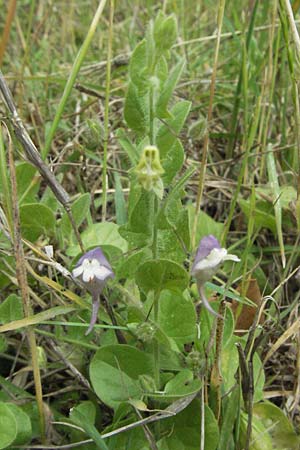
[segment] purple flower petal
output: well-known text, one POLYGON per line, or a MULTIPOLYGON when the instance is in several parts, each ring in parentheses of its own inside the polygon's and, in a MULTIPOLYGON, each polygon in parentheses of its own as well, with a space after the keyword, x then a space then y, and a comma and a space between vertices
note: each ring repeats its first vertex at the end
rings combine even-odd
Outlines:
POLYGON ((203 237, 200 241, 192 268, 192 275, 194 272, 195 266, 196 266, 198 262, 206 258, 211 252, 214 248, 221 249, 221 247, 219 242, 213 235, 210 235, 203 237))
POLYGON ((81 265, 85 259, 87 259, 91 260, 96 259, 99 263, 99 264, 108 268, 112 273, 112 277, 113 279, 114 275, 111 267, 108 261, 104 255, 101 249, 102 248, 97 247, 97 248, 91 250, 87 252, 83 255, 81 256, 76 265, 75 268, 81 265))

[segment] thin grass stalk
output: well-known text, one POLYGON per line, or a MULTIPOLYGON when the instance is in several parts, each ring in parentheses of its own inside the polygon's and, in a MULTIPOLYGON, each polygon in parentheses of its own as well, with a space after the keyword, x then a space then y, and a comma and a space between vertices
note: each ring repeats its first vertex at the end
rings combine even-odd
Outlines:
POLYGON ((223 230, 221 241, 223 245, 225 244, 234 214, 237 201, 241 188, 249 158, 250 148, 248 144, 248 140, 247 136, 248 132, 248 126, 247 121, 248 113, 247 109, 248 103, 247 99, 248 95, 247 89, 248 85, 247 57, 247 47, 244 42, 243 63, 242 90, 244 98, 244 131, 242 147, 246 149, 244 157, 242 163, 241 169, 238 176, 237 185, 235 190, 231 201, 229 213, 223 230))
POLYGON ((276 20, 277 0, 273 2, 272 14, 272 18, 271 27, 269 35, 269 51, 268 70, 266 82, 267 110, 261 146, 262 151, 260 169, 260 178, 263 178, 265 171, 265 161, 266 155, 265 150, 267 143, 268 138, 270 134, 270 126, 272 109, 274 92, 277 63, 279 50, 280 36, 281 35, 280 30, 278 32, 274 51, 273 46, 275 34, 276 20))
MULTIPOLYGON (((25 258, 20 227, 20 217, 18 203, 17 188, 16 173, 15 169, 12 145, 11 140, 9 136, 8 154, 10 174, 11 178, 11 183, 13 215, 13 236, 14 250, 16 262, 16 273, 19 286, 20 287, 23 304, 24 315, 26 318, 32 315, 32 309, 30 301, 25 258)), ((31 361, 33 372, 36 399, 38 408, 41 438, 42 442, 45 442, 45 420, 43 402, 43 397, 40 370, 38 360, 38 352, 35 334, 33 327, 27 327, 27 334, 31 357, 31 361)))
MULTIPOLYGON (((291 5, 289 0, 280 0, 280 17, 286 46, 292 86, 292 94, 295 111, 295 129, 297 149, 297 205, 299 210, 300 192, 300 114, 299 91, 300 54, 300 38, 297 29, 291 5), (295 46, 295 58, 290 47, 288 32, 287 27, 287 21, 292 33, 293 42, 295 46)), ((298 219, 298 231, 300 228, 300 224, 298 219)))
POLYGON ((46 138, 45 146, 42 152, 42 157, 46 158, 50 150, 51 144, 57 129, 64 110, 65 106, 70 95, 77 76, 96 30, 104 8, 107 0, 101 0, 99 4, 85 39, 76 57, 69 77, 64 90, 60 103, 59 103, 55 117, 46 138))
POLYGON ((194 220, 192 232, 192 248, 196 247, 195 246, 196 233, 198 224, 198 219, 203 192, 204 188, 204 184, 206 169, 209 146, 209 135, 210 123, 212 118, 213 108, 213 104, 215 89, 216 77, 218 64, 221 34, 223 22, 226 0, 219 0, 218 10, 217 27, 217 36, 215 49, 213 69, 211 78, 209 104, 207 118, 207 129, 204 138, 202 159, 200 169, 198 184, 198 188, 196 202, 196 207, 194 220))
MULTIPOLYGON (((29 43, 32 26, 34 14, 35 6, 35 0, 32 0, 30 5, 30 9, 28 19, 28 23, 26 33, 25 41, 24 54, 19 75, 19 79, 20 83, 23 80, 25 68, 28 63, 29 57, 29 43)), ((22 103, 21 101, 16 103, 18 103, 20 109, 21 109, 22 103)))
POLYGON ((114 0, 110 0, 109 28, 108 33, 107 63, 106 76, 105 102, 104 117, 104 133, 103 156, 102 179, 102 221, 106 221, 107 205, 107 155, 108 151, 109 129, 109 104, 110 94, 111 72, 112 49, 113 33, 114 4, 114 0))
POLYGON ((2 64, 2 63, 9 37, 11 27, 13 19, 15 15, 17 1, 15 0, 10 0, 8 6, 6 20, 2 35, 2 36, 0 44, 0 68, 2 64))
MULTIPOLYGON (((231 127, 229 133, 229 139, 226 151, 226 159, 232 158, 237 126, 238 116, 240 105, 240 96, 242 88, 243 72, 243 61, 241 67, 237 86, 234 101, 233 111, 232 116, 230 121, 231 127)), ((258 8, 259 0, 256 0, 252 11, 250 23, 246 39, 246 48, 248 52, 250 44, 252 38, 257 10, 258 8)))

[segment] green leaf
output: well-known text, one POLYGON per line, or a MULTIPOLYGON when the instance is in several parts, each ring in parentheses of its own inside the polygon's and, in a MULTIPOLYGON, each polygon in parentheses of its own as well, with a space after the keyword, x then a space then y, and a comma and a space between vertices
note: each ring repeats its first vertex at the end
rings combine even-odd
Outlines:
POLYGON ((282 410, 272 403, 270 402, 263 402, 254 404, 253 413, 256 418, 263 423, 267 430, 270 435, 273 445, 273 449, 280 450, 293 450, 299 447, 300 440, 296 433, 292 424, 288 419, 282 410))
POLYGON ((277 235, 280 249, 282 264, 283 268, 285 268, 286 260, 284 246, 282 228, 282 217, 281 194, 280 189, 278 181, 278 176, 276 168, 276 164, 274 154, 272 150, 272 146, 270 143, 267 148, 267 163, 268 175, 271 189, 273 193, 274 204, 275 218, 276 223, 277 235))
POLYGON ((158 229, 157 244, 157 254, 158 258, 162 259, 167 258, 175 262, 180 263, 186 260, 186 253, 182 247, 180 231, 175 229, 178 227, 171 228, 165 229, 158 229))
POLYGON ((17 436, 17 423, 16 418, 14 414, 6 403, 0 402, 0 449, 4 449, 10 446, 13 442, 17 436))
MULTIPOLYGON (((161 426, 166 436, 163 442, 167 445, 158 447, 162 450, 168 449, 169 450, 179 449, 186 450, 199 450, 200 446, 201 415, 201 406, 199 400, 194 400, 188 407, 174 417, 161 422, 161 426), (178 443, 182 444, 182 447, 178 447, 178 443)), ((219 438, 219 433, 218 424, 211 409, 205 405, 205 424, 204 428, 205 432, 204 440, 205 444, 204 450, 216 450, 219 438)))
POLYGON ((122 225, 126 223, 127 217, 126 204, 122 187, 120 175, 116 172, 114 173, 115 189, 115 193, 114 195, 115 201, 116 219, 117 225, 122 225))
POLYGON ((171 338, 183 349, 184 344, 195 340, 196 328, 196 315, 194 306, 190 298, 186 298, 180 293, 173 291, 163 290, 159 299, 159 326, 169 338, 171 338))
POLYGON ((160 13, 155 21, 154 26, 154 37, 156 48, 160 51, 166 51, 170 49, 175 42, 177 37, 177 23, 176 16, 173 14, 169 16, 164 19, 162 13, 160 13))
POLYGON ((129 218, 128 223, 120 228, 120 233, 129 243, 130 248, 137 248, 145 246, 148 240, 152 237, 153 217, 149 213, 151 206, 152 199, 153 194, 144 190, 133 181, 131 187, 129 198, 128 214, 129 218))
MULTIPOLYGON (((124 253, 128 250, 127 242, 119 235, 119 226, 111 222, 103 222, 90 225, 88 227, 81 235, 83 243, 85 248, 104 245, 116 247, 124 253)), ((80 253, 80 249, 79 245, 75 245, 68 248, 67 255, 71 256, 75 256, 80 253)))
POLYGON ((32 432, 31 422, 29 417, 21 408, 16 405, 12 403, 7 403, 6 405, 14 416, 16 421, 17 427, 17 434, 15 439, 13 443, 15 445, 21 445, 25 444, 30 441, 32 432))
POLYGON ((12 321, 22 319, 24 315, 23 312, 23 308, 22 301, 20 297, 14 294, 10 294, 0 305, 0 323, 3 324, 8 323, 12 321))
POLYGON ((17 163, 16 170, 17 185, 18 193, 18 197, 21 204, 34 202, 37 193, 40 185, 39 178, 37 174, 36 168, 30 164, 25 162, 17 163))
POLYGON ((161 93, 157 101, 156 106, 156 116, 162 119, 172 117, 170 113, 168 112, 167 107, 172 95, 175 88, 180 78, 185 64, 185 60, 180 60, 172 70, 169 75, 168 79, 165 82, 161 93))
POLYGON ((185 270, 178 264, 172 261, 165 259, 158 260, 150 260, 141 265, 137 271, 136 276, 136 281, 140 288, 146 292, 153 290, 158 292, 164 289, 184 290, 188 286, 189 278, 185 270))
POLYGON ((120 403, 132 399, 142 399, 142 390, 139 381, 139 376, 146 374, 152 374, 153 370, 152 359, 146 353, 128 345, 108 345, 100 348, 95 355, 90 365, 90 376, 94 390, 100 399, 112 408, 118 407, 120 403))
MULTIPOLYGON (((272 231, 275 237, 276 235, 276 222, 274 217, 272 213, 272 206, 267 202, 261 201, 256 202, 256 207, 254 213, 254 218, 256 227, 258 228, 262 227, 267 228, 272 231)), ((250 211, 251 211, 250 204, 249 200, 245 200, 241 198, 239 200, 239 204, 243 213, 244 213, 247 219, 249 219, 250 211)))
POLYGON ((162 166, 165 172, 162 177, 163 181, 166 186, 170 184, 173 179, 183 166, 185 154, 184 156, 184 149, 180 141, 177 138, 165 157, 162 161, 162 166))
POLYGON ((128 279, 130 278, 134 278, 135 273, 139 266, 143 263, 148 259, 151 259, 152 253, 150 249, 146 248, 143 249, 135 252, 127 257, 118 268, 117 271, 117 277, 120 278, 124 278, 128 279))
POLYGON ((147 96, 140 95, 138 90, 132 82, 129 85, 127 94, 125 100, 124 113, 124 117, 129 127, 137 133, 142 134, 146 134, 149 120, 148 113, 148 100, 147 96))
POLYGON ((129 72, 130 78, 133 83, 138 89, 140 93, 145 92, 147 89, 149 81, 149 74, 147 66, 147 46, 146 41, 144 38, 136 47, 133 52, 130 61, 129 68, 129 72))
POLYGON ((119 128, 116 132, 116 136, 118 140, 118 141, 122 148, 126 153, 133 167, 136 165, 139 159, 139 154, 136 148, 130 140, 123 129, 119 128))
MULTIPOLYGON (((252 425, 250 446, 249 449, 252 450, 274 450, 273 444, 270 436, 268 432, 268 427, 267 429, 261 421, 254 416, 252 418, 252 425)), ((244 413, 241 414, 240 429, 240 445, 243 447, 245 444, 247 429, 247 415, 244 413)))
POLYGON ((233 336, 222 351, 221 360, 221 370, 223 381, 222 385, 225 392, 228 392, 236 383, 235 375, 239 364, 238 352, 235 344, 239 340, 234 336, 233 336))
POLYGON ((159 148, 161 160, 165 158, 175 142, 177 140, 177 136, 180 132, 185 122, 191 107, 191 102, 187 101, 181 101, 176 104, 171 110, 172 118, 165 121, 166 123, 160 127, 157 134, 156 143, 157 147, 159 148))
POLYGON ((193 372, 188 369, 183 369, 173 378, 169 381, 167 383, 164 390, 164 396, 173 398, 186 396, 194 393, 201 389, 201 381, 198 379, 194 379, 193 372))
POLYGON ((37 203, 30 203, 32 204, 21 205, 20 210, 20 216, 21 228, 22 236, 27 239, 31 241, 35 241, 43 234, 47 236, 51 236, 54 235, 55 229, 55 217, 53 211, 45 205, 37 203))
MULTIPOLYGON (((90 193, 86 193, 81 195, 77 200, 73 202, 71 209, 75 222, 78 228, 86 218, 89 212, 91 202, 90 193)), ((65 238, 70 239, 70 234, 73 232, 71 224, 67 213, 64 213, 61 220, 60 224, 60 228, 65 238)))
MULTIPOLYGON (((196 234, 195 242, 197 247, 198 244, 203 237, 211 234, 215 236, 216 238, 220 240, 224 226, 223 223, 218 222, 213 219, 207 214, 203 211, 200 211, 199 216, 196 234)), ((190 232, 192 235, 192 227, 194 222, 195 210, 194 205, 188 205, 189 218, 190 228, 190 232)))
POLYGON ((70 415, 70 419, 85 430, 86 434, 93 440, 97 447, 101 450, 109 450, 100 434, 94 425, 95 417, 95 409, 94 405, 90 402, 85 402, 85 404, 78 405, 78 406, 72 409, 70 415), (91 408, 93 408, 92 410, 93 420, 89 417, 91 408))

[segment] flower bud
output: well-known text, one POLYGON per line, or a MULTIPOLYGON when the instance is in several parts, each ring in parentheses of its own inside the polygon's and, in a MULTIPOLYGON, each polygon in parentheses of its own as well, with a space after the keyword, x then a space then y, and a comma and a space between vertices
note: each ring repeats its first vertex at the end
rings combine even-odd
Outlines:
POLYGON ((139 339, 144 342, 150 342, 153 340, 156 330, 156 326, 153 324, 147 321, 148 322, 144 322, 138 325, 136 329, 136 334, 138 338, 139 339))
POLYGON ((161 167, 159 152, 158 147, 149 145, 144 148, 138 164, 135 169, 137 176, 139 182, 145 190, 150 191, 154 191, 157 196, 161 199, 163 195, 163 183, 161 177, 165 170, 161 167))

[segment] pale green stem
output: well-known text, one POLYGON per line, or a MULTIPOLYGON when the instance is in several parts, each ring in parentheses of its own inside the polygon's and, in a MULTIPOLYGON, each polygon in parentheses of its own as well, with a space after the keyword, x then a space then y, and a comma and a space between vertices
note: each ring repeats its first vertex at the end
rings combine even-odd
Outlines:
POLYGON ((51 145, 53 138, 55 134, 65 107, 67 101, 70 95, 78 73, 80 69, 90 44, 93 37, 97 28, 97 26, 104 8, 107 0, 100 0, 98 7, 91 24, 85 39, 76 57, 69 77, 67 82, 60 102, 58 106, 56 114, 48 134, 47 134, 45 146, 42 152, 43 158, 46 158, 50 150, 51 145))
POLYGON ((107 156, 109 133, 109 103, 110 93, 111 71, 112 48, 113 32, 114 3, 114 0, 110 0, 110 10, 109 25, 108 46, 107 59, 106 82, 105 99, 104 122, 104 134, 103 157, 102 180, 102 221, 106 221, 107 205, 107 156))

